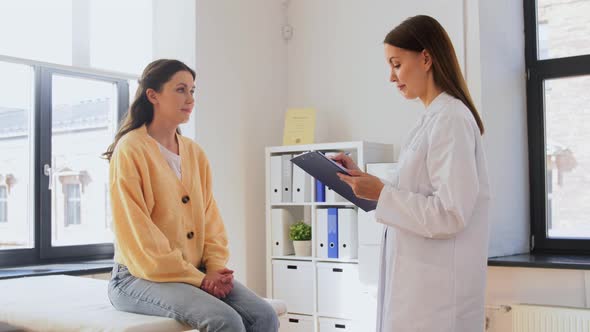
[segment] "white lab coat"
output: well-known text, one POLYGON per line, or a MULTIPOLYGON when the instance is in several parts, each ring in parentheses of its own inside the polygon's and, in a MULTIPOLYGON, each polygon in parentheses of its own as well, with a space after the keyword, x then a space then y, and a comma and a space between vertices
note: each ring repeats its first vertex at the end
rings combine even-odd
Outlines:
POLYGON ((484 330, 484 299, 486 278, 489 225, 488 221, 489 187, 486 163, 481 136, 477 125, 468 108, 459 100, 443 92, 429 106, 409 135, 400 154, 397 171, 390 181, 383 181, 385 186, 380 195, 375 215, 378 222, 384 224, 378 297, 377 332, 479 332, 484 330))

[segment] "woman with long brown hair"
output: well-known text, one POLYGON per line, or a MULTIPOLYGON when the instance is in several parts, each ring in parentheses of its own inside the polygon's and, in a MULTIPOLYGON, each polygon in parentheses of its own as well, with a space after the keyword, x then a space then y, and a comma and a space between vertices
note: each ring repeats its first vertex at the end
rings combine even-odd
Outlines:
POLYGON ((376 220, 384 225, 379 286, 377 331, 386 332, 418 331, 439 332, 465 332, 484 331, 484 297, 487 265, 489 186, 482 137, 484 130, 483 123, 472 101, 460 69, 453 46, 445 30, 434 18, 420 15, 409 18, 388 33, 384 41, 386 60, 391 69, 390 80, 406 99, 420 99, 426 110, 408 136, 402 147, 395 174, 391 179, 383 180, 362 172, 348 156, 341 154, 334 158, 350 170, 351 176, 340 175, 341 179, 350 185, 357 196, 377 201, 376 220))
POLYGON ((110 163, 109 181, 115 238, 115 264, 107 293, 113 306, 119 310, 149 315, 170 317, 200 331, 242 331, 265 332, 278 330, 278 318, 273 308, 265 301, 233 278, 233 272, 227 268, 229 255, 226 231, 212 192, 212 173, 205 153, 194 141, 181 135, 178 126, 188 121, 194 106, 195 72, 179 60, 160 59, 150 63, 143 72, 134 101, 112 144, 104 154, 110 163))

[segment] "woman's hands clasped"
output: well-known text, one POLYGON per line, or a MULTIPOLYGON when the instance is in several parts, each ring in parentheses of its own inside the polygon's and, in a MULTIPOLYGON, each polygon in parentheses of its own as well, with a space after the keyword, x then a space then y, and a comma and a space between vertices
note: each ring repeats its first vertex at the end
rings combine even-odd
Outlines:
POLYGON ((339 178, 350 186, 356 196, 360 198, 377 201, 384 186, 380 179, 367 173, 363 172, 359 168, 350 157, 343 153, 331 157, 331 159, 339 163, 348 170, 350 176, 340 173, 338 173, 339 178))
POLYGON ((202 281, 201 285, 201 289, 214 296, 220 299, 225 298, 233 289, 233 271, 226 268, 216 271, 208 271, 202 281))

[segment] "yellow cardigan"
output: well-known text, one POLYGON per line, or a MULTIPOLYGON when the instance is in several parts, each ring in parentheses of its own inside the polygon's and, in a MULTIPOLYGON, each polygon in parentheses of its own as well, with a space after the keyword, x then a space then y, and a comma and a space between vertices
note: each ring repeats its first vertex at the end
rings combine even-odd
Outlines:
POLYGON ((118 143, 110 161, 109 181, 115 238, 115 261, 128 267, 130 273, 136 277, 156 282, 182 282, 200 287, 204 274, 197 268, 202 265, 209 271, 225 268, 229 255, 227 237, 224 225, 212 194, 211 171, 207 158, 201 148, 194 141, 177 134, 182 174, 180 181, 167 163, 156 142, 147 132, 147 128, 143 126, 124 135, 118 143))

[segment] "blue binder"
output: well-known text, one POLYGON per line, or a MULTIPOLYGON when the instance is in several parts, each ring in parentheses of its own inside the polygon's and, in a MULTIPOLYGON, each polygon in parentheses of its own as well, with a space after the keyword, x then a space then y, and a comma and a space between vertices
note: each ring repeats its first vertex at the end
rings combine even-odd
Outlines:
POLYGON ((316 197, 315 201, 318 202, 325 202, 325 185, 320 181, 316 179, 315 182, 315 189, 316 197))
POLYGON ((338 208, 328 208, 328 233, 327 231, 328 237, 328 258, 339 258, 338 249, 339 245, 338 240, 338 208))

